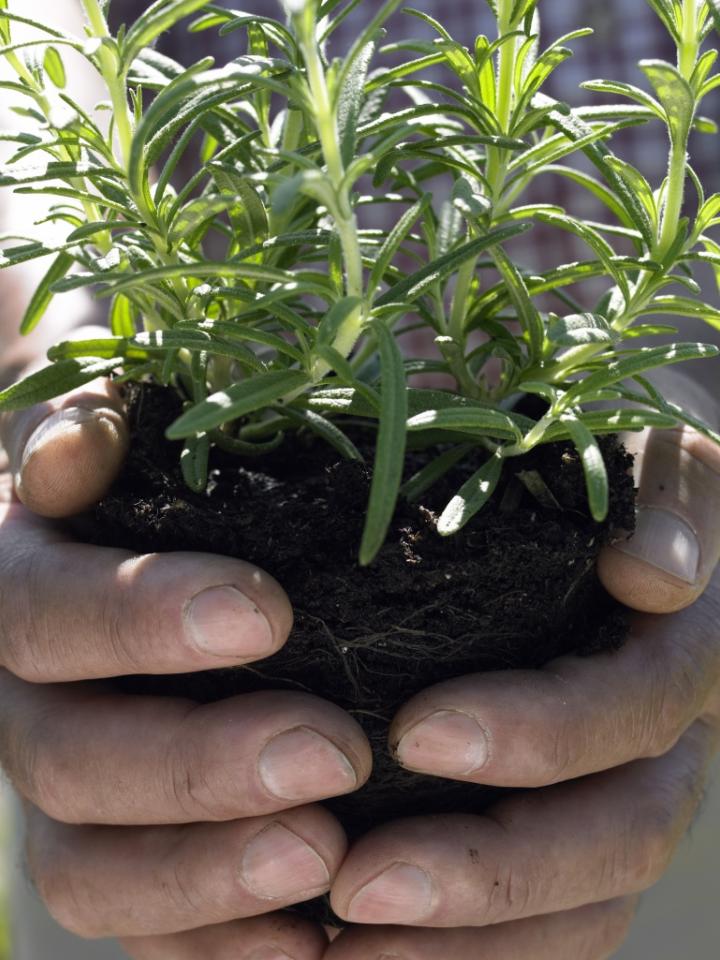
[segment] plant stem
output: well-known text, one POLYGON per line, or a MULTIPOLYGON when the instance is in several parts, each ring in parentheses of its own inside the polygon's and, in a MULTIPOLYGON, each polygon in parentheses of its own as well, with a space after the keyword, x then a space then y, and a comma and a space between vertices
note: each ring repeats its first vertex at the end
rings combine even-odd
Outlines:
MULTIPOLYGON (((509 136, 514 96, 514 79, 517 45, 514 37, 503 44, 499 54, 497 86, 497 108, 496 112, 500 133, 509 136)), ((509 154, 507 150, 491 147, 488 151, 488 163, 487 178, 492 189, 492 199, 494 204, 499 204, 506 174, 509 154)), ((499 7, 498 28, 500 38, 512 31, 512 0, 500 0, 499 7)))
POLYGON ((697 0, 683 0, 683 32, 679 55, 678 67, 685 79, 689 82, 697 63, 699 48, 697 0))
MULTIPOLYGON (((345 169, 340 148, 336 112, 331 101, 327 80, 317 41, 314 21, 310 26, 298 16, 295 21, 300 37, 300 43, 306 65, 309 88, 314 108, 316 126, 329 178, 336 195, 335 222, 343 253, 346 278, 346 295, 365 299, 363 265, 357 220, 351 204, 349 193, 344 183, 345 169)), ((343 325, 338 333, 333 346, 344 357, 348 357, 359 340, 366 317, 366 305, 361 309, 353 312, 343 325)), ((323 360, 316 365, 315 376, 323 376, 329 368, 323 360)))
MULTIPOLYGON (((98 58, 103 78, 107 86, 112 100, 115 125, 121 150, 121 158, 123 169, 128 169, 133 137, 133 125, 126 91, 125 76, 120 72, 117 56, 103 43, 98 52, 98 58)), ((101 9, 98 0, 83 0, 83 4, 91 26, 94 36, 102 41, 110 36, 109 28, 101 9)))
MULTIPOLYGON (((688 122, 688 134, 681 139, 671 131, 672 144, 671 149, 666 200, 659 243, 660 256, 667 254, 675 240, 683 208, 687 175, 688 149, 688 138, 692 123, 688 122)), ((697 0, 683 0, 683 27, 681 40, 678 49, 678 69, 689 85, 697 62, 700 47, 698 29, 697 0)))

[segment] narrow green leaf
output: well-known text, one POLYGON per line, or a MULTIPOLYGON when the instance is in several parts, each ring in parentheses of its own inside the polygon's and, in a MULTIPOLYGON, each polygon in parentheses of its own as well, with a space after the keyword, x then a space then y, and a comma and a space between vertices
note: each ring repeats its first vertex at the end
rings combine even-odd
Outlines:
POLYGON ((393 261, 398 251, 407 237, 416 221, 422 217, 429 206, 432 199, 431 194, 425 194, 420 200, 409 208, 398 221, 388 235, 376 257, 369 281, 369 289, 372 293, 378 289, 388 268, 393 261))
POLYGON ((498 247, 512 238, 524 233, 530 228, 530 224, 514 224, 514 225, 493 230, 483 236, 469 242, 441 257, 396 284, 375 301, 377 306, 398 302, 411 302, 419 298, 432 287, 454 272, 465 262, 477 256, 484 251, 493 247, 498 247))
POLYGON ((696 343, 682 343, 650 348, 642 348, 628 357, 612 361, 604 365, 601 369, 575 384, 565 395, 559 405, 564 409, 583 402, 583 396, 650 370, 694 359, 713 358, 720 355, 720 348, 712 345, 696 343))
POLYGON ((422 495, 430 489, 473 450, 473 446, 469 443, 448 449, 433 459, 407 481, 401 489, 402 495, 410 502, 417 502, 422 495))
POLYGON ((257 377, 241 381, 232 385, 225 390, 215 393, 202 402, 192 407, 170 426, 166 433, 168 439, 184 439, 193 435, 209 431, 273 404, 282 397, 300 390, 309 382, 307 376, 302 371, 288 370, 286 371, 271 371, 257 377))
POLYGON ((518 318, 529 343, 531 359, 536 360, 541 357, 545 336, 544 324, 538 310, 533 303, 529 291, 519 270, 503 250, 497 248, 492 251, 492 255, 500 273, 505 281, 508 294, 516 309, 518 318))
POLYGON ((121 293, 114 298, 109 313, 109 318, 111 331, 114 335, 128 338, 134 336, 137 331, 136 311, 131 301, 121 293))
POLYGON ((356 460, 361 462, 365 459, 355 445, 343 431, 331 421, 312 410, 299 408, 288 405, 287 406, 275 408, 280 415, 294 421, 300 425, 305 426, 324 440, 340 453, 346 460, 356 460))
POLYGON ((607 470, 598 442, 585 424, 573 414, 567 413, 561 418, 562 422, 567 428, 573 442, 581 458, 586 481, 590 510, 595 522, 602 523, 607 518, 609 507, 609 484, 607 470))
POLYGON ((23 335, 29 334, 39 323, 53 298, 52 288, 55 283, 66 275, 75 262, 74 258, 67 253, 63 252, 58 255, 45 275, 36 287, 22 320, 20 330, 23 335))
POLYGON ((187 438, 180 458, 182 474, 186 484, 194 493, 203 493, 207 487, 209 471, 210 439, 207 433, 203 433, 198 436, 187 438))
POLYGON ((437 529, 441 536, 450 536, 460 531, 487 503, 496 489, 501 476, 504 460, 500 449, 465 483, 459 492, 449 503, 439 519, 437 529))
POLYGON ((686 144, 694 118, 696 106, 695 98, 689 84, 674 65, 658 60, 643 60, 640 65, 653 87, 667 115, 671 138, 675 144, 681 146, 686 144))
POLYGON ((592 343, 613 343, 617 338, 611 326, 605 317, 590 313, 584 313, 555 318, 548 324, 548 337, 551 341, 559 346, 575 346, 592 343))
POLYGON ((427 430, 447 430, 468 433, 480 438, 497 438, 519 441, 523 438, 515 422, 509 415, 491 408, 456 405, 442 409, 428 409, 411 417, 408 421, 407 428, 409 432, 417 432, 427 430))
POLYGON ((123 63, 127 68, 143 49, 150 46, 160 35, 168 30, 182 19, 207 5, 207 0, 158 0, 147 7, 127 32, 121 51, 123 63))
POLYGON ((110 360, 90 357, 82 359, 58 361, 0 392, 0 410, 5 411, 19 410, 54 398, 86 384, 99 377, 106 377, 121 365, 123 359, 117 358, 110 360))
POLYGON ((395 511, 402 479, 407 439, 406 427, 408 403, 403 359, 394 336, 382 322, 375 320, 369 325, 378 342, 382 376, 380 416, 375 460, 366 520, 360 551, 360 563, 364 566, 369 565, 382 547, 395 511))
POLYGON ((67 79, 63 60, 59 52, 55 47, 49 46, 46 50, 43 65, 46 72, 55 86, 60 89, 64 89, 67 83, 67 79))

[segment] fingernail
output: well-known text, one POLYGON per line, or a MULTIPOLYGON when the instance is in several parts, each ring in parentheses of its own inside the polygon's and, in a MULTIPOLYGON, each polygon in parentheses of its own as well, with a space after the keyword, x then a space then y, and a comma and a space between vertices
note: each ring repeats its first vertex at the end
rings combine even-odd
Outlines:
POLYGON ((278 948, 265 946, 257 949, 242 959, 244 960, 294 960, 291 956, 278 948))
POLYGON ((190 640, 201 652, 224 658, 255 659, 267 656, 274 651, 273 633, 269 622, 256 603, 232 586, 220 586, 205 590, 192 599, 185 612, 185 620, 190 640))
POLYGON ((353 898, 348 909, 348 920, 352 922, 380 924, 393 923, 415 923, 427 918, 431 912, 433 904, 433 885, 430 876, 423 870, 413 865, 402 863, 396 863, 362 888, 353 898))
POLYGON ((258 768, 261 781, 267 790, 276 797, 283 800, 310 800, 333 796, 352 791, 357 785, 358 780, 353 766, 347 756, 332 742, 313 730, 305 727, 299 727, 278 735, 265 746, 259 757, 258 768))
POLYGON ((279 823, 273 823, 262 831, 247 844, 242 861, 241 874, 245 884, 254 895, 262 899, 288 900, 306 892, 329 887, 330 878, 327 866, 318 853, 301 838, 279 823))
POLYGON ((488 760, 489 748, 487 734, 471 716, 455 711, 446 710, 437 712, 414 726, 401 738, 396 750, 398 761, 405 767, 438 775, 467 776, 483 768, 488 760))
POLYGON ((31 458, 41 447, 72 429, 98 419, 99 414, 95 411, 78 407, 59 410, 50 415, 37 426, 30 436, 24 447, 19 472, 21 473, 31 458))
POLYGON ((630 539, 615 544, 616 549, 630 556, 640 560, 689 584, 694 584, 697 580, 700 562, 700 544, 695 532, 681 517, 665 509, 650 507, 642 507, 638 510, 636 530, 630 539))

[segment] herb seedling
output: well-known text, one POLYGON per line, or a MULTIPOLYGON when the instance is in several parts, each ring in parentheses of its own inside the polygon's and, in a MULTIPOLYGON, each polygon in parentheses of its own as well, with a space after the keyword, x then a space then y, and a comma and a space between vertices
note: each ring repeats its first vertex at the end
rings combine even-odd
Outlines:
POLYGON ((382 29, 404 0, 380 3, 349 51, 329 60, 335 29, 359 0, 284 0, 285 18, 246 16, 201 0, 159 0, 114 37, 107 26, 108 1, 84 0, 88 35, 75 38, 21 14, 21 4, 0 0, 0 53, 17 75, 0 87, 15 99, 24 130, 0 134, 17 151, 0 173, 0 185, 48 195, 48 219, 69 225, 66 241, 52 250, 30 237, 4 237, 3 268, 40 256, 53 259, 22 320, 24 333, 34 329, 54 294, 85 286, 110 303, 111 337, 55 345, 48 355, 53 364, 0 394, 0 410, 17 408, 56 396, 101 375, 174 384, 186 400, 186 409, 167 434, 184 442, 183 472, 193 490, 204 490, 213 444, 250 456, 272 450, 290 430, 312 430, 348 458, 361 458, 347 425, 359 419, 377 429, 377 445, 360 562, 369 564, 384 541, 399 494, 416 499, 457 463, 482 447, 487 461, 447 505, 437 525, 442 535, 459 531, 491 497, 506 461, 551 441, 572 440, 584 463, 591 513, 600 522, 608 513, 608 479, 597 439, 602 434, 687 423, 720 442, 720 437, 659 394, 645 376, 660 366, 718 354, 717 348, 691 342, 638 347, 638 341, 678 332, 648 317, 700 317, 720 329, 720 311, 704 302, 691 270, 698 261, 712 264, 720 278, 720 244, 708 234, 720 223, 720 194, 707 197, 687 158, 690 134, 716 130, 699 112, 703 99, 720 85, 715 49, 703 49, 720 17, 718 0, 648 0, 677 46, 677 64, 645 59, 643 88, 604 80, 584 84, 623 103, 574 109, 545 96, 542 86, 589 31, 579 30, 542 49, 538 0, 490 0, 498 37, 455 38, 422 11, 406 11, 432 27, 436 40, 392 44, 382 29), (220 68, 208 57, 187 68, 154 51, 156 38, 187 16, 198 14, 189 30, 231 33, 247 50, 220 68), (515 263, 512 240, 538 222, 576 235, 588 251, 586 259, 534 274, 515 263), (667 179, 656 185, 609 149, 610 138, 629 125, 665 123, 670 145, 667 179), (569 178, 597 199, 598 219, 590 223, 557 206, 525 202, 532 181, 546 174, 569 178), (87 114, 65 90, 71 55, 87 58, 107 85, 109 113, 87 114), (403 358, 396 337, 412 326, 432 330, 438 350, 432 362, 403 358), (403 485, 406 448, 408 443, 429 449, 427 466, 403 485), (455 392, 413 388, 407 378, 424 373, 450 374, 455 392), (384 231, 363 227, 368 206, 391 205, 394 227, 384 231), (512 410, 522 395, 540 396, 547 411, 535 420, 512 410), (33 27, 34 38, 14 41, 15 24, 33 27), (605 286, 600 301, 588 301, 588 281, 605 286), (385 53, 401 54, 400 65, 382 66, 385 53), (572 162, 582 152, 597 173, 572 162))

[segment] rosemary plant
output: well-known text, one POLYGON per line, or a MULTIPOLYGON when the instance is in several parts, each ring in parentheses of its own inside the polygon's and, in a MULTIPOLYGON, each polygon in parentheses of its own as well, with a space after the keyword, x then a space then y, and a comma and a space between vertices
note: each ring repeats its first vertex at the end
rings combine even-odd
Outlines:
POLYGON ((703 260, 720 272, 720 244, 708 234, 720 221, 720 194, 707 197, 687 158, 691 132, 717 132, 699 112, 703 99, 720 85, 715 49, 704 49, 720 18, 719 0, 648 0, 677 46, 677 63, 643 60, 644 88, 603 80, 584 84, 620 103, 572 109, 542 93, 548 76, 573 54, 567 45, 591 32, 581 29, 542 48, 538 0, 488 0, 497 23, 497 40, 480 35, 469 48, 420 10, 405 11, 433 28, 434 41, 392 43, 383 28, 404 0, 369 4, 368 22, 348 52, 331 60, 334 30, 361 0, 284 0, 280 19, 247 15, 200 0, 158 0, 114 36, 107 25, 109 0, 84 0, 86 37, 74 37, 26 17, 20 2, 0 0, 0 52, 17 76, 1 88, 16 100, 24 130, 0 134, 17 149, 0 174, 0 185, 48 195, 48 219, 69 226, 65 242, 52 249, 28 237, 4 237, 0 267, 46 256, 51 263, 25 314, 22 331, 32 331, 56 293, 87 286, 109 302, 111 337, 57 344, 49 351, 50 366, 0 394, 0 410, 49 399, 102 375, 174 384, 187 402, 184 413, 168 430, 169 438, 184 441, 183 472, 193 490, 204 490, 212 444, 249 456, 274 448, 290 430, 312 430, 348 458, 362 459, 347 424, 360 420, 376 429, 377 441, 361 562, 367 565, 382 545, 399 495, 417 498, 459 461, 485 450, 485 463, 448 504, 437 525, 443 535, 460 530, 493 494, 505 462, 549 441, 572 440, 585 466, 591 513, 600 522, 608 512, 608 482, 597 436, 618 431, 691 424, 720 442, 720 437, 660 395, 645 376, 659 366, 718 354, 715 347, 694 343, 637 345, 678 331, 651 318, 700 317, 720 329, 720 312, 703 301, 692 268, 703 260), (190 15, 193 33, 216 30, 236 36, 239 55, 222 67, 206 57, 187 69, 153 49, 158 36, 190 15), (585 259, 535 274, 515 262, 512 240, 538 223, 578 236, 588 251, 585 259), (652 122, 665 123, 669 137, 668 175, 659 185, 609 150, 608 141, 624 127, 652 122), (527 192, 538 175, 569 178, 597 200, 598 220, 589 222, 556 205, 527 203, 527 192), (87 58, 108 87, 104 113, 85 113, 65 89, 70 56, 87 58), (432 362, 403 357, 396 337, 416 326, 432 331, 438 355, 432 362), (368 206, 391 204, 394 226, 388 232, 363 227, 368 206), (423 373, 449 373, 457 390, 416 389, 407 380, 423 373), (408 443, 428 449, 427 468, 403 483, 408 443), (514 412, 515 401, 528 394, 541 398, 545 412, 536 419, 514 412), (14 41, 16 23, 34 28, 33 38, 14 41), (583 153, 597 173, 573 161, 583 153), (192 176, 178 176, 191 157, 192 176))

